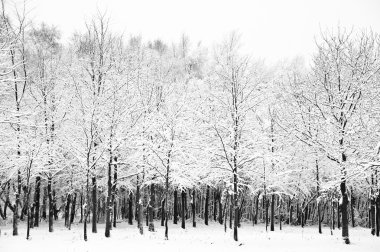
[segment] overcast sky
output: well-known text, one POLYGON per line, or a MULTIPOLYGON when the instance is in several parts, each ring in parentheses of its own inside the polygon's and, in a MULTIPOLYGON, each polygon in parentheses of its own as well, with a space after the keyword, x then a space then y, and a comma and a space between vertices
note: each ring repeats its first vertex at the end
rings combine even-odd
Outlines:
POLYGON ((167 42, 177 41, 182 33, 189 35, 194 44, 201 40, 203 44, 208 46, 219 41, 230 31, 237 30, 242 34, 242 40, 246 49, 256 57, 265 58, 269 63, 285 58, 290 58, 296 56, 302 56, 309 58, 314 49, 314 39, 321 29, 336 28, 339 24, 346 27, 371 28, 376 32, 380 32, 380 0, 249 0, 129 0, 28 0, 28 7, 31 11, 30 16, 37 22, 42 21, 56 25, 61 31, 64 39, 68 39, 74 30, 83 30, 84 22, 99 10, 107 12, 111 18, 111 26, 115 31, 130 34, 142 35, 145 40, 159 38, 167 42))

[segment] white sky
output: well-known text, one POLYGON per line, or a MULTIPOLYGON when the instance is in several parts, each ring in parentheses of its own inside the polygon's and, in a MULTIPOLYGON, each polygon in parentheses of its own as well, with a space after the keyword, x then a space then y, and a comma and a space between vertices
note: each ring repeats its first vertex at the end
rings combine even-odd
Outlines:
POLYGON ((371 28, 380 34, 380 0, 253 0, 121 0, 29 0, 27 6, 31 11, 30 16, 37 22, 42 21, 56 25, 61 31, 64 39, 68 39, 73 31, 83 29, 85 20, 89 18, 99 10, 107 12, 111 18, 111 26, 113 30, 127 34, 142 35, 144 40, 160 38, 167 42, 178 41, 182 33, 186 33, 194 44, 200 40, 203 44, 209 46, 219 41, 232 30, 238 30, 242 35, 242 40, 247 50, 255 57, 264 58, 270 63, 285 58, 290 58, 296 56, 302 56, 309 58, 315 48, 314 39, 321 29, 336 28, 338 24, 349 27, 371 28))

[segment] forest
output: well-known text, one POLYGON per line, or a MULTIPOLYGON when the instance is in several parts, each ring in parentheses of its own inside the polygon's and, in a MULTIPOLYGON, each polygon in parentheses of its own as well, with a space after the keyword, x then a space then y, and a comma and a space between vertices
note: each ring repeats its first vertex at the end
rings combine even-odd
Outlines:
POLYGON ((380 219, 380 36, 375 31, 338 26, 323 29, 316 35, 315 50, 310 62, 298 57, 269 66, 263 61, 243 52, 240 32, 231 32, 212 48, 192 40, 185 34, 172 43, 160 40, 146 41, 140 36, 119 34, 111 30, 110 17, 100 12, 85 22, 86 30, 72 34, 68 42, 62 42, 59 29, 46 23, 34 23, 23 10, 16 13, 8 11, 2 0, 0 23, 0 208, 1 230, 8 222, 13 236, 28 240, 38 228, 54 232, 60 225, 70 230, 73 225, 81 229, 81 239, 87 241, 92 233, 102 233, 107 239, 120 224, 125 222, 142 235, 159 229, 162 240, 170 240, 172 226, 177 225, 186 230, 216 222, 224 232, 231 230, 230 240, 238 241, 242 226, 256 226, 264 231, 278 231, 288 226, 311 227, 317 234, 339 232, 342 244, 356 239, 348 231, 356 226, 366 228, 368 236, 379 239, 380 219))

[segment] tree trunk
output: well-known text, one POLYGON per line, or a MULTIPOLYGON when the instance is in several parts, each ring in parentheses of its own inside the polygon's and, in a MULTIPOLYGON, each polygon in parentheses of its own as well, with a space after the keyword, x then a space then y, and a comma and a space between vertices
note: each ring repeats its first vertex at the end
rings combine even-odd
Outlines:
POLYGON ((234 240, 237 241, 238 241, 238 228, 239 216, 238 199, 237 195, 238 191, 238 186, 237 171, 237 167, 235 164, 235 168, 233 176, 234 192, 234 196, 233 194, 234 199, 234 203, 233 201, 234 207, 234 240))
POLYGON ((93 175, 92 180, 92 233, 97 233, 97 184, 96 177, 97 176, 93 175))
POLYGON ((258 216, 259 210, 258 212, 259 208, 259 193, 256 198, 255 205, 255 211, 254 220, 254 224, 257 225, 258 221, 258 216))
POLYGON ((76 201, 77 199, 77 193, 74 193, 74 195, 72 205, 71 212, 70 223, 73 223, 75 216, 76 201))
POLYGON ((68 229, 70 221, 69 219, 70 215, 70 210, 71 198, 71 194, 69 194, 68 193, 67 198, 65 209, 65 225, 68 229))
POLYGON ((271 199, 271 224, 270 231, 274 231, 274 225, 275 219, 274 221, 275 213, 275 206, 274 208, 275 202, 275 196, 276 195, 272 194, 271 199))
POLYGON ((205 221, 205 225, 208 225, 209 211, 209 195, 210 187, 211 186, 207 185, 206 192, 205 207, 205 214, 204 212, 205 216, 204 217, 205 221))
POLYGON ((137 214, 136 212, 137 219, 137 223, 140 234, 143 234, 142 214, 142 202, 140 194, 140 188, 139 179, 139 175, 137 175, 137 181, 136 198, 136 206, 137 214))
MULTIPOLYGON (((106 222, 105 233, 105 237, 110 237, 111 221, 111 213, 112 207, 111 203, 112 194, 111 167, 112 158, 111 156, 110 161, 108 164, 108 174, 107 191, 108 189, 106 208, 106 222)), ((95 221, 96 223, 96 218, 95 221)))
POLYGON ((220 224, 223 224, 223 206, 221 200, 221 194, 219 193, 218 201, 219 205, 218 215, 218 219, 220 224))
POLYGON ((112 194, 113 212, 113 227, 117 228, 116 227, 117 213, 117 163, 117 158, 115 155, 114 160, 115 161, 114 168, 114 181, 112 187, 112 194))
POLYGON ((47 203, 46 205, 47 197, 47 187, 44 187, 43 193, 44 192, 43 196, 42 211, 42 217, 45 221, 47 217, 47 203))
POLYGON ((342 236, 346 244, 348 244, 350 243, 349 239, 348 226, 348 215, 347 211, 348 205, 348 198, 346 190, 346 183, 345 181, 346 180, 342 181, 340 186, 341 192, 343 198, 341 207, 342 215, 342 236))
POLYGON ((34 212, 34 226, 36 227, 40 226, 39 225, 40 214, 39 216, 40 209, 40 190, 41 178, 42 177, 38 176, 36 178, 35 190, 35 194, 34 205, 35 205, 34 212))
POLYGON ((289 217, 289 225, 292 225, 293 223, 293 203, 292 205, 291 200, 289 200, 290 204, 289 217))
POLYGON ((48 180, 48 184, 47 191, 49 202, 49 217, 48 215, 49 223, 49 232, 53 232, 53 221, 54 211, 52 189, 52 179, 49 175, 48 180))
POLYGON ((178 220, 178 198, 177 191, 175 188, 174 193, 174 206, 173 213, 174 211, 173 216, 174 214, 173 219, 173 224, 177 224, 178 220))
POLYGON ((352 227, 355 227, 355 213, 354 209, 355 209, 354 207, 356 202, 353 191, 352 186, 351 188, 351 199, 350 203, 351 209, 351 217, 352 227))
POLYGON ((216 220, 217 216, 217 197, 218 199, 217 191, 215 190, 213 190, 213 218, 216 223, 217 218, 216 220))
POLYGON ((165 208, 165 199, 163 199, 161 203, 161 226, 165 226, 165 214, 166 216, 165 211, 166 211, 165 208))
POLYGON ((128 221, 129 225, 133 225, 133 198, 132 192, 129 193, 128 208, 128 221))
POLYGON ((266 197, 264 197, 265 203, 265 220, 266 230, 267 232, 269 221, 269 199, 266 199, 266 197))
POLYGON ((191 204, 192 210, 193 226, 194 227, 196 227, 196 205, 195 201, 196 201, 195 189, 193 189, 192 196, 191 204))
POLYGON ((376 203, 376 236, 378 236, 379 238, 380 232, 380 198, 379 191, 377 196, 376 203))
POLYGON ((150 189, 150 195, 149 210, 149 226, 148 230, 152 232, 154 232, 154 217, 155 199, 155 189, 154 184, 151 184, 150 189))
POLYGON ((231 198, 230 207, 230 215, 229 224, 229 228, 232 229, 233 217, 233 196, 231 193, 230 198, 231 198))
POLYGON ((184 230, 185 228, 185 215, 186 217, 185 209, 186 203, 185 205, 186 197, 186 193, 184 189, 182 189, 181 194, 182 203, 181 208, 182 208, 181 211, 181 215, 182 221, 181 226, 184 230))

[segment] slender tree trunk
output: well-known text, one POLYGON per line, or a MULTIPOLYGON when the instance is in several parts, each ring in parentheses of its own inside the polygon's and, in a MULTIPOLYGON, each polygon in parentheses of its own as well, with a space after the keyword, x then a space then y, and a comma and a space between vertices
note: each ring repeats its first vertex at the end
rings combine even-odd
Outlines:
POLYGON ((150 194, 149 211, 149 231, 154 232, 154 217, 155 199, 155 188, 154 184, 151 184, 150 189, 150 194))
POLYGON ((254 220, 254 224, 257 225, 258 221, 259 205, 259 195, 261 194, 258 194, 256 198, 255 205, 255 211, 254 220))
POLYGON ((289 217, 289 225, 292 225, 293 223, 293 208, 294 208, 292 203, 291 202, 290 198, 289 200, 290 204, 289 217))
POLYGON ((274 221, 275 213, 275 196, 273 193, 271 196, 271 224, 270 231, 274 231, 274 223, 275 219, 274 221))
POLYGON ((161 226, 165 226, 165 217, 166 213, 165 213, 166 211, 165 207, 165 203, 166 199, 164 198, 161 203, 161 226))
POLYGON ((68 228, 69 227, 70 219, 69 220, 70 216, 70 210, 71 198, 71 194, 69 194, 68 193, 67 198, 65 209, 65 226, 68 228))
POLYGON ((106 208, 106 222, 105 233, 105 237, 110 237, 111 221, 111 215, 112 207, 111 203, 112 193, 112 183, 111 178, 112 180, 111 173, 111 166, 112 158, 111 156, 110 161, 108 164, 108 177, 107 188, 108 190, 106 208))
POLYGON ((40 226, 39 225, 40 214, 39 216, 40 209, 40 191, 41 177, 39 176, 36 177, 35 190, 35 198, 34 202, 35 206, 34 213, 34 226, 36 227, 40 226))
POLYGON ((209 199, 210 187, 211 186, 207 185, 206 192, 205 207, 205 225, 208 225, 209 213, 209 199))
POLYGON ((117 163, 117 158, 115 155, 114 160, 115 161, 114 168, 114 181, 112 187, 112 193, 113 211, 113 227, 117 228, 116 227, 117 213, 117 163))
POLYGON ((337 226, 339 230, 341 227, 341 206, 339 202, 337 204, 337 226))
POLYGON ((128 208, 128 221, 129 225, 133 225, 133 198, 132 192, 129 193, 128 208))
POLYGON ((181 194, 182 203, 181 208, 182 206, 181 214, 182 212, 181 217, 182 219, 181 226, 184 230, 185 228, 185 217, 186 215, 185 210, 186 202, 185 204, 186 197, 186 193, 184 189, 182 189, 181 194))
POLYGON ((92 233, 97 233, 97 184, 96 177, 97 176, 93 175, 92 180, 92 233))
POLYGON ((43 197, 42 212, 42 217, 45 221, 47 217, 47 206, 46 202, 48 197, 47 196, 47 187, 44 187, 43 193, 44 191, 43 197))
POLYGON ((266 231, 267 231, 269 223, 269 198, 268 200, 265 196, 264 201, 265 199, 265 219, 266 231))
POLYGON ((70 223, 73 223, 75 216, 76 201, 77 199, 77 193, 74 193, 74 195, 72 205, 71 212, 70 223))
POLYGON ((219 222, 222 226, 223 222, 223 206, 221 200, 221 193, 219 193, 218 202, 219 206, 218 215, 218 217, 219 222))
POLYGON ((48 178, 48 184, 47 191, 49 202, 49 232, 53 232, 53 224, 54 208, 53 203, 52 186, 52 179, 50 175, 48 178))
POLYGON ((238 241, 238 228, 239 216, 238 199, 237 195, 238 191, 238 183, 237 174, 237 170, 236 159, 235 161, 235 167, 233 176, 234 192, 234 196, 233 194, 234 199, 234 203, 233 201, 234 207, 234 240, 237 241, 238 241))
POLYGON ((178 197, 177 193, 178 195, 176 188, 174 191, 174 203, 173 216, 174 214, 173 219, 173 224, 177 224, 178 220, 178 197))
POLYGON ((350 203, 351 209, 351 217, 352 227, 355 227, 355 206, 354 208, 356 201, 356 200, 354 196, 353 188, 351 186, 351 199, 350 203))
POLYGON ((214 189, 213 192, 213 217, 215 223, 217 220, 217 198, 218 198, 216 189, 214 189))
POLYGON ((137 222, 139 231, 141 235, 143 234, 143 230, 142 215, 142 201, 141 197, 140 192, 139 175, 137 175, 137 186, 136 195, 137 213, 137 222))
POLYGON ((336 201, 332 200, 332 229, 335 230, 335 202, 336 201))
POLYGON ((380 197, 379 192, 378 192, 376 200, 376 236, 379 237, 380 233, 380 197))
POLYGON ((196 198, 195 189, 193 189, 191 202, 192 212, 193 223, 193 227, 196 227, 196 205, 195 201, 196 203, 196 198))
POLYGON ((232 229, 233 219, 233 196, 231 193, 230 198, 231 198, 230 207, 230 215, 229 224, 229 228, 232 229))

